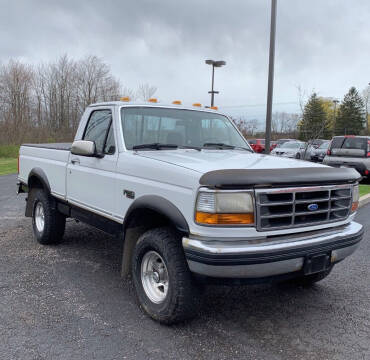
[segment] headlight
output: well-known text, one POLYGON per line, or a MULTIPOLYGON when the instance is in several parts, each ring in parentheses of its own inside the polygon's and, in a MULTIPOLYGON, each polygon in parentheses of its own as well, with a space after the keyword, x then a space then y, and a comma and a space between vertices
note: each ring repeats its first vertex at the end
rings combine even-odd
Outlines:
POLYGON ((251 193, 243 192, 220 192, 200 191, 198 194, 196 206, 195 220, 198 224, 209 225, 254 225, 254 211, 253 198, 251 193))
POLYGON ((359 186, 358 184, 353 186, 352 199, 352 204, 351 211, 354 212, 358 209, 359 201, 359 186))

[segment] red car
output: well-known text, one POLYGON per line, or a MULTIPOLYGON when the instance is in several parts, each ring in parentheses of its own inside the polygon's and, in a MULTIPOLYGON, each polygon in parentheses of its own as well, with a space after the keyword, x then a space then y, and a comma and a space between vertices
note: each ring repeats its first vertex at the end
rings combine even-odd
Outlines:
POLYGON ((258 153, 263 153, 265 150, 265 139, 249 139, 248 142, 254 151, 258 153))

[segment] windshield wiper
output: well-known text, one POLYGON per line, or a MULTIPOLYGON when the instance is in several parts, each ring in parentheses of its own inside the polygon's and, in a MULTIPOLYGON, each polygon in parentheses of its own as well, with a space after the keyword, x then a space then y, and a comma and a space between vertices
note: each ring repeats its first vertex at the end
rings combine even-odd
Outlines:
POLYGON ((146 144, 135 145, 131 148, 134 150, 147 149, 159 150, 166 149, 177 149, 178 147, 178 145, 174 144, 154 143, 150 143, 146 144))
POLYGON ((252 150, 244 147, 236 146, 231 145, 223 143, 214 143, 208 142, 210 143, 204 143, 203 146, 206 147, 215 147, 221 149, 239 149, 248 151, 253 152, 252 150))

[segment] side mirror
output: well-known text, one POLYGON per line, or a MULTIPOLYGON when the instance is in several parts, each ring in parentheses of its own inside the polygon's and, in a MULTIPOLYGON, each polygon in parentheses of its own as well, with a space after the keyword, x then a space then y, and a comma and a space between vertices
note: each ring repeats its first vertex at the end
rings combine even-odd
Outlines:
POLYGON ((82 140, 78 140, 73 142, 71 149, 71 153, 75 155, 86 156, 96 156, 96 149, 95 142, 93 141, 82 140))

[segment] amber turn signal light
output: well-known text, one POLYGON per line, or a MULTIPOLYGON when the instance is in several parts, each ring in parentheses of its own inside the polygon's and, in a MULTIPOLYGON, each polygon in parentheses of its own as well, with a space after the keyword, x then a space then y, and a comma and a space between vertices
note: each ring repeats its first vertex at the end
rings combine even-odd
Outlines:
POLYGON ((201 107, 202 106, 201 103, 193 103, 193 106, 197 107, 201 107))
POLYGON ((151 98, 147 101, 153 103, 157 103, 157 101, 158 103, 157 98, 151 98))
POLYGON ((120 101, 129 102, 130 100, 131 99, 127 96, 123 97, 122 98, 121 96, 120 101))
POLYGON ((195 218, 196 222, 200 224, 217 225, 249 225, 254 223, 254 215, 251 213, 247 213, 237 214, 239 213, 220 214, 200 212, 196 212, 196 216, 195 218))
POLYGON ((183 103, 179 100, 175 100, 171 103, 176 105, 180 105, 183 103))

